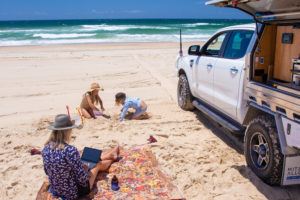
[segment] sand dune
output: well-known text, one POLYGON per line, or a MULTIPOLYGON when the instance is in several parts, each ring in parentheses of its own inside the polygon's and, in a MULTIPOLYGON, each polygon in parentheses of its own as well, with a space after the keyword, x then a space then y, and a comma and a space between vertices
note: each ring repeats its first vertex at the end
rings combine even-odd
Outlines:
POLYGON ((174 182, 183 192, 187 199, 227 199, 299 199, 300 193, 299 187, 278 188, 268 186, 261 181, 245 166, 245 162, 242 152, 242 138, 236 137, 229 134, 199 112, 185 112, 178 108, 176 101, 176 92, 177 80, 174 74, 174 64, 178 49, 178 44, 149 44, 138 43, 134 44, 108 44, 25 47, 12 47, 0 48, 0 106, 0 199, 34 199, 37 192, 45 177, 40 156, 31 156, 27 151, 32 147, 42 148, 49 134, 47 127, 55 114, 65 113, 65 106, 69 105, 73 112, 80 101, 81 96, 93 81, 100 82, 106 90, 101 94, 108 114, 113 116, 111 120, 103 118, 87 121, 83 129, 74 131, 73 144, 81 149, 85 146, 101 148, 108 148, 118 142, 126 147, 129 147, 145 143, 149 135, 153 135, 159 140, 151 148, 157 157, 163 171, 171 176, 174 182), (124 124, 119 124, 116 118, 120 108, 114 106, 114 93, 124 91, 130 96, 142 97, 149 105, 149 110, 153 116, 150 120, 138 121, 129 121, 124 124))

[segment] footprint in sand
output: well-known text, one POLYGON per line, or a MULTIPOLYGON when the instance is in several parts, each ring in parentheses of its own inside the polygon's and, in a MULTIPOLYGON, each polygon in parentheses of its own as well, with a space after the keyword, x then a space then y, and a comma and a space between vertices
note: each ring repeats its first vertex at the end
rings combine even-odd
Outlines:
POLYGON ((47 129, 51 120, 47 118, 43 118, 41 119, 40 119, 36 126, 37 126, 37 131, 41 131, 47 129))
POLYGON ((34 165, 30 168, 35 169, 42 169, 42 166, 40 165, 34 165))
POLYGON ((185 136, 187 135, 185 133, 181 133, 177 134, 172 135, 178 137, 185 136))
POLYGON ((24 145, 20 145, 13 147, 13 150, 17 150, 17 151, 26 149, 30 146, 24 145))
POLYGON ((169 136, 165 134, 156 134, 157 136, 165 138, 169 138, 169 136))
POLYGON ((167 161, 171 160, 172 156, 171 158, 171 155, 166 155, 162 157, 163 159, 167 161))
POLYGON ((14 182, 10 184, 12 185, 11 186, 13 187, 17 185, 18 183, 19 182, 14 182))
POLYGON ((195 127, 194 129, 195 131, 199 131, 202 130, 202 127, 195 127))
POLYGON ((13 171, 19 170, 18 169, 18 167, 14 166, 10 167, 9 167, 5 170, 4 170, 2 174, 5 176, 8 172, 13 171))

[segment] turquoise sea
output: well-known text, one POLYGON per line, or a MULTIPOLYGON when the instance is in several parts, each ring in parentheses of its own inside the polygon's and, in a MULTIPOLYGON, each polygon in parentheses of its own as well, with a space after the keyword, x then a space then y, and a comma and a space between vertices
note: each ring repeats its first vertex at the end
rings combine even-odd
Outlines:
POLYGON ((147 19, 119 20, 114 19, 110 20, 60 20, 38 21, 0 21, 0 46, 36 45, 82 43, 95 43, 118 42, 171 42, 179 40, 179 30, 182 29, 184 41, 205 41, 217 30, 223 27, 241 24, 249 23, 253 22, 250 20, 206 19, 147 19))

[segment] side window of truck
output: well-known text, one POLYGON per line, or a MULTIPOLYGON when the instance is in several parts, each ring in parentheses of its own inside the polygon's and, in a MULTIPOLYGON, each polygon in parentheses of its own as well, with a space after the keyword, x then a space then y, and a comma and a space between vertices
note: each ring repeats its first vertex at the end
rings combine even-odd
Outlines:
POLYGON ((221 53, 222 47, 226 37, 227 33, 227 32, 223 33, 222 33, 211 40, 204 48, 203 54, 207 56, 218 57, 222 54, 221 53))
POLYGON ((238 59, 244 57, 254 32, 253 31, 241 30, 239 31, 233 31, 230 37, 226 46, 224 54, 224 58, 233 59, 238 59))

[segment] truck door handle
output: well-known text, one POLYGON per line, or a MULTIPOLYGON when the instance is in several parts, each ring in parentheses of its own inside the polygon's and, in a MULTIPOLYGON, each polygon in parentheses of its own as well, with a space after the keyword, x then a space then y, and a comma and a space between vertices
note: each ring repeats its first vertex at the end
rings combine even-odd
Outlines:
POLYGON ((193 67, 194 63, 194 60, 190 60, 190 67, 193 67))
POLYGON ((207 69, 210 70, 214 67, 213 66, 212 64, 207 64, 207 69))
POLYGON ((231 73, 235 75, 236 74, 240 71, 235 67, 231 67, 233 68, 230 68, 231 73))

